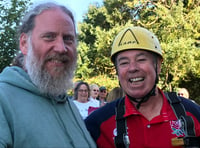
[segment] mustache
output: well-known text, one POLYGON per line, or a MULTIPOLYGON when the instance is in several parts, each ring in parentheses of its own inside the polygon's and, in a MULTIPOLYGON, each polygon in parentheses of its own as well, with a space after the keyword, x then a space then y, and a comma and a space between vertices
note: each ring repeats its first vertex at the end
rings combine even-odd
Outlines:
POLYGON ((45 59, 44 58, 44 62, 50 61, 53 60, 57 60, 62 62, 65 63, 71 60, 73 60, 67 55, 63 54, 59 54, 55 53, 56 54, 47 55, 45 59))

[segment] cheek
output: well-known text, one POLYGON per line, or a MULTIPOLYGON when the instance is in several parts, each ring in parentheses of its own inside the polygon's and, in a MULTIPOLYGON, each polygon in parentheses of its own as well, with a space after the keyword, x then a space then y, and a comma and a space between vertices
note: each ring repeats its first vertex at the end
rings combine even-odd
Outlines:
POLYGON ((82 97, 81 96, 81 94, 78 94, 78 98, 82 97))
POLYGON ((156 78, 156 74, 155 67, 151 66, 152 67, 146 67, 146 71, 145 71, 148 79, 150 79, 148 80, 152 82, 150 83, 154 83, 154 82, 156 78))
POLYGON ((35 55, 38 59, 40 62, 42 58, 43 60, 45 56, 45 53, 47 48, 47 46, 45 50, 45 47, 41 46, 43 45, 36 44, 35 46, 34 42, 32 45, 33 51, 35 55))
POLYGON ((77 55, 77 53, 76 46, 74 45, 70 46, 67 46, 67 51, 70 57, 76 57, 77 55))
POLYGON ((124 69, 118 69, 118 73, 117 71, 119 80, 127 78, 126 77, 126 70, 124 69))

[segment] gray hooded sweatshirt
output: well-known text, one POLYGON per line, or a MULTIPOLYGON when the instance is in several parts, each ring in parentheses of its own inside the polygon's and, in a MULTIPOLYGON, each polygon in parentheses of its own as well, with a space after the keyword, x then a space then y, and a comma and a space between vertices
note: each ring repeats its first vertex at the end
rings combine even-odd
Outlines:
POLYGON ((95 148, 96 146, 94 142, 90 136, 78 111, 76 107, 71 100, 67 99, 67 97, 58 98, 57 101, 41 94, 35 85, 31 81, 29 77, 26 72, 22 69, 14 66, 5 68, 0 75, 0 148, 95 148))

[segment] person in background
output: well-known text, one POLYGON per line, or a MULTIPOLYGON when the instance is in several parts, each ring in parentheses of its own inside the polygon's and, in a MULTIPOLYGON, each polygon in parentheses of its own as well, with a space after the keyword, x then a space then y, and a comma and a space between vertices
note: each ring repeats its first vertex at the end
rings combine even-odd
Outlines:
POLYGON ((101 86, 99 89, 99 95, 97 99, 100 101, 100 107, 104 106, 107 102, 106 100, 108 92, 107 91, 106 87, 105 86, 101 86))
POLYGON ((125 92, 125 96, 109 103, 90 114, 85 121, 87 128, 95 141, 96 141, 98 148, 112 147, 123 148, 121 147, 140 148, 169 148, 194 147, 200 147, 200 107, 188 99, 177 97, 175 92, 168 93, 164 93, 157 85, 163 59, 163 54, 157 37, 150 31, 142 27, 127 27, 119 32, 115 38, 112 47, 111 54, 111 58, 116 70, 120 85, 125 92), (190 123, 188 127, 186 123, 190 123))
POLYGON ((100 107, 100 103, 98 99, 97 101, 97 98, 99 94, 99 86, 96 84, 91 84, 90 87, 90 100, 94 105, 92 106, 99 107, 100 107))
POLYGON ((77 81, 73 83, 73 87, 71 91, 71 95, 68 95, 68 98, 74 100, 74 91, 79 82, 80 82, 82 81, 77 81))
POLYGON ((73 15, 69 9, 62 5, 54 3, 40 3, 39 5, 35 6, 25 15, 20 24, 19 31, 19 47, 21 52, 13 61, 13 66, 7 67, 4 69, 0 75, 0 148, 38 148, 59 147, 65 148, 74 147, 91 148, 96 147, 96 145, 90 136, 82 120, 76 107, 72 101, 68 99, 66 93, 72 86, 72 82, 77 62, 77 47, 75 23, 73 15))
POLYGON ((187 89, 185 88, 179 88, 178 93, 178 95, 186 98, 189 98, 189 93, 187 89))
POLYGON ((90 98, 89 99, 92 105, 93 106, 90 106, 88 110, 88 114, 90 114, 94 111, 100 107, 100 102, 101 101, 97 100, 97 98, 99 94, 99 86, 96 84, 91 84, 90 87, 90 98))
POLYGON ((108 103, 115 100, 124 96, 124 93, 122 88, 120 87, 116 87, 114 88, 108 93, 107 100, 108 103))
POLYGON ((177 92, 178 96, 183 97, 187 99, 190 99, 192 102, 197 103, 195 101, 190 98, 189 97, 189 91, 185 88, 179 88, 178 93, 177 92))
POLYGON ((90 100, 89 102, 90 90, 88 83, 86 82, 79 82, 74 91, 74 102, 78 109, 83 119, 85 119, 89 114, 88 110, 90 106, 91 107, 94 107, 92 102, 90 100))

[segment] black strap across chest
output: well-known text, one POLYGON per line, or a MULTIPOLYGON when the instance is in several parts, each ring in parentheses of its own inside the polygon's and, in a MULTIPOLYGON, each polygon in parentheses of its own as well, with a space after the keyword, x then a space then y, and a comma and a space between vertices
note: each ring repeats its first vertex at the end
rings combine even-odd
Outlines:
POLYGON ((165 95, 170 103, 171 106, 174 111, 175 115, 176 115, 177 119, 180 119, 184 125, 183 124, 184 128, 184 129, 186 136, 195 136, 195 133, 194 122, 191 116, 187 116, 186 113, 185 109, 182 103, 181 104, 181 99, 179 98, 175 92, 171 92, 169 93, 165 93, 165 95))
POLYGON ((117 131, 117 136, 115 136, 114 143, 115 141, 115 146, 118 148, 128 148, 130 143, 129 140, 128 134, 127 131, 127 127, 126 120, 123 116, 125 112, 125 97, 123 97, 120 101, 117 107, 116 108, 116 119, 117 123, 116 121, 117 131))

